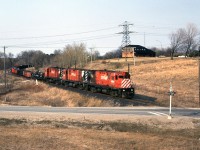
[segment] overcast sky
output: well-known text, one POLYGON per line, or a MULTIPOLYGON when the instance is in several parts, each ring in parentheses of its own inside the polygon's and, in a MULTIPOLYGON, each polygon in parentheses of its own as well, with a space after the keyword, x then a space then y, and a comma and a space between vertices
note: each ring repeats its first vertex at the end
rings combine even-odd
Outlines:
POLYGON ((0 0, 0 52, 3 52, 3 46, 7 46, 6 51, 16 54, 24 50, 41 50, 46 53, 52 53, 56 49, 63 49, 66 45, 74 42, 79 43, 84 42, 88 48, 93 47, 98 50, 103 54, 120 46, 122 39, 122 35, 116 33, 122 32, 122 27, 118 26, 125 21, 134 24, 130 27, 130 31, 134 31, 134 33, 130 35, 131 39, 131 44, 137 44, 149 47, 165 47, 169 46, 169 34, 178 28, 185 27, 189 23, 194 23, 200 29, 200 0, 0 0))

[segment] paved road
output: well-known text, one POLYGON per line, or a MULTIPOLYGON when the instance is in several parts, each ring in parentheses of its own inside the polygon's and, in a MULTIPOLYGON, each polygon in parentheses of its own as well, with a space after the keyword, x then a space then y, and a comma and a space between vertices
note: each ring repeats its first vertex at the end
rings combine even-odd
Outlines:
MULTIPOLYGON (((136 115, 157 116, 167 116, 169 113, 169 109, 164 107, 49 107, 29 106, 0 106, 0 112, 31 112, 50 113, 58 113, 77 114, 98 114, 117 115, 128 115, 132 116, 136 115)), ((200 118, 200 109, 198 108, 192 108, 188 109, 184 108, 172 108, 172 116, 184 116, 196 118, 200 118)))

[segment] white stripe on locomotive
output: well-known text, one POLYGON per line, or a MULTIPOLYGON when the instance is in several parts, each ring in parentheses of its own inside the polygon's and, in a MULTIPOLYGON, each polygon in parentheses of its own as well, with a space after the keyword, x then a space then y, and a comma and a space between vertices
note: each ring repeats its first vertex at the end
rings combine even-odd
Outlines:
POLYGON ((129 79, 126 79, 122 80, 122 86, 121 84, 122 88, 130 88, 131 86, 131 80, 129 79))

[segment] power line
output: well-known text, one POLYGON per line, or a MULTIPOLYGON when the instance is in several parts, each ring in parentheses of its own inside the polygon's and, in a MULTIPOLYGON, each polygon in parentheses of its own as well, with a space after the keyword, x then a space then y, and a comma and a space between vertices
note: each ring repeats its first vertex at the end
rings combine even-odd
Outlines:
MULTIPOLYGON (((158 36, 168 36, 170 34, 158 33, 151 33, 145 32, 145 35, 158 36)), ((144 35, 144 32, 135 32, 134 35, 144 35)))
POLYGON ((179 29, 177 27, 163 26, 156 26, 154 25, 150 26, 142 25, 138 25, 134 24, 134 27, 137 28, 145 28, 150 29, 161 30, 159 29, 164 30, 170 30, 179 29))
POLYGON ((71 33, 62 34, 54 35, 39 36, 31 37, 25 37, 11 38, 0 38, 0 40, 14 40, 29 39, 34 39, 43 38, 47 38, 60 37, 70 35, 74 35, 83 34, 95 32, 106 30, 108 30, 113 29, 118 27, 109 27, 107 28, 100 29, 87 31, 83 32, 71 33))
POLYGON ((62 40, 56 41, 41 42, 37 43, 39 42, 35 43, 28 43, 13 45, 9 45, 9 47, 15 47, 22 48, 28 46, 33 46, 48 45, 52 45, 61 44, 65 44, 75 42, 80 42, 92 40, 102 39, 105 38, 116 37, 116 34, 110 34, 108 35, 94 36, 76 39, 64 40, 60 41, 62 40))

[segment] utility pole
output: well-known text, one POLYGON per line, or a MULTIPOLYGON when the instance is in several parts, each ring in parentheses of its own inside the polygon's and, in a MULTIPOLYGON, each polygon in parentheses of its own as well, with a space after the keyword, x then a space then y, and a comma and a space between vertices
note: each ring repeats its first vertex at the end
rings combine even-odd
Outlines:
POLYGON ((91 64, 92 62, 92 57, 93 49, 95 48, 90 48, 91 52, 91 64))
POLYGON ((199 108, 200 106, 200 45, 198 48, 198 65, 199 69, 198 69, 199 83, 199 108))
POLYGON ((128 62, 128 73, 130 73, 130 64, 128 62))
POLYGON ((127 50, 126 46, 130 45, 131 43, 129 34, 134 32, 130 31, 129 30, 129 26, 134 25, 130 23, 129 23, 126 21, 122 24, 118 26, 123 26, 123 31, 117 34, 123 34, 122 43, 121 47, 123 52, 123 48, 125 48, 126 56, 126 62, 127 60, 127 50))
POLYGON ((6 73, 6 52, 5 52, 7 47, 4 46, 3 49, 4 47, 4 78, 5 86, 5 90, 7 88, 7 84, 6 73))

